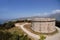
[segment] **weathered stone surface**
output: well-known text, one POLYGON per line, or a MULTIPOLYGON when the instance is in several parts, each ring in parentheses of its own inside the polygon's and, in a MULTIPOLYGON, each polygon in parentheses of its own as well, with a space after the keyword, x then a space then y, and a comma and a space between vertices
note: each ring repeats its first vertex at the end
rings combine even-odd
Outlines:
POLYGON ((55 23, 55 19, 53 18, 35 18, 33 19, 32 20, 32 30, 33 30, 40 33, 51 33, 55 31, 56 30, 55 23))

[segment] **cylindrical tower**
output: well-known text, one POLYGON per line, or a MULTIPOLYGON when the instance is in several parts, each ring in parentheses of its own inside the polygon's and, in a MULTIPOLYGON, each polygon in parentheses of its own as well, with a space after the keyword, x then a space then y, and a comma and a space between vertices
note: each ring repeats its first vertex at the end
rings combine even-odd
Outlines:
POLYGON ((55 19, 53 18, 33 18, 32 21, 32 30, 36 32, 43 33, 51 33, 55 31, 56 30, 55 23, 55 19))

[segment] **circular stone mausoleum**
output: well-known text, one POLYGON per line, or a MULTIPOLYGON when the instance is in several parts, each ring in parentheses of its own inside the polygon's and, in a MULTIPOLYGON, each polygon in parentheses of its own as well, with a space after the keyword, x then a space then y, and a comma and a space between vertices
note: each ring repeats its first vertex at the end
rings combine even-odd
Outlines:
POLYGON ((55 31, 56 30, 55 23, 55 18, 33 18, 32 21, 32 30, 36 32, 43 33, 51 33, 55 31))

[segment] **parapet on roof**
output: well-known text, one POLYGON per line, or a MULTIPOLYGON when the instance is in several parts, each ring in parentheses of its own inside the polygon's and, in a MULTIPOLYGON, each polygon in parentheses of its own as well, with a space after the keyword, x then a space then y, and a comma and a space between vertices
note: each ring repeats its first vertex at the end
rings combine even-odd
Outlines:
POLYGON ((53 18, 33 18, 32 21, 55 21, 57 19, 53 18))

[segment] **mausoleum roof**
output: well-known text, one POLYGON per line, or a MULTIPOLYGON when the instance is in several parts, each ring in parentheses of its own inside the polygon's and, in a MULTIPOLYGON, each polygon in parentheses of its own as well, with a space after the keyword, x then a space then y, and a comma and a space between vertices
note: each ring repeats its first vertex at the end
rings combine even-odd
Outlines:
POLYGON ((55 21, 57 19, 53 18, 33 18, 32 21, 55 21))

